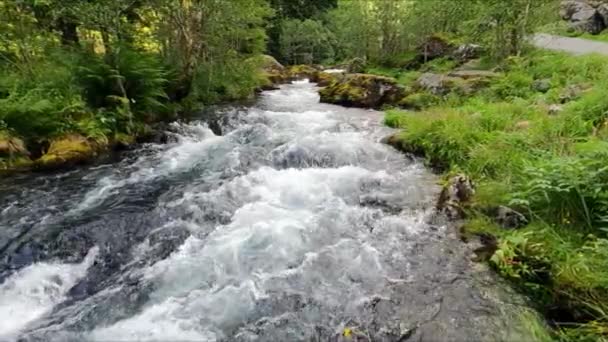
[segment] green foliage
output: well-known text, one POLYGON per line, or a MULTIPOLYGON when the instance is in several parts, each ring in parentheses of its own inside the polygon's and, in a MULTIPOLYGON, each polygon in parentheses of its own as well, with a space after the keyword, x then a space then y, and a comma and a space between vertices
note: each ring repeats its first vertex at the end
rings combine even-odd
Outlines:
POLYGON ((573 157, 565 156, 546 160, 542 159, 524 169, 523 177, 515 183, 517 192, 513 194, 513 203, 525 206, 548 222, 569 225, 576 229, 607 229, 608 225, 608 188, 605 184, 608 179, 608 155, 603 152, 573 157))
POLYGON ((608 71, 605 57, 593 56, 575 57, 546 52, 533 52, 520 58, 508 59, 499 65, 504 75, 474 95, 456 102, 445 100, 437 105, 417 113, 394 111, 387 112, 386 123, 403 128, 399 144, 409 151, 424 155, 429 163, 448 171, 453 170, 469 174, 479 184, 470 217, 465 227, 465 235, 492 234, 498 238, 497 250, 490 259, 491 265, 533 299, 540 310, 559 328, 553 331, 554 337, 567 341, 584 340, 595 341, 604 338, 608 329, 608 261, 607 251, 608 185, 608 135, 606 122, 608 109, 604 92, 608 71), (505 230, 496 225, 489 213, 500 204, 522 211, 532 222, 521 230, 505 230), (534 91, 532 81, 546 78, 553 88, 546 93, 534 91), (566 102, 561 113, 548 115, 548 104, 566 102), (577 93, 562 97, 573 90, 577 93))
POLYGON ((119 47, 112 50, 111 54, 107 56, 101 56, 94 54, 85 54, 79 62, 77 70, 78 81, 83 89, 85 98, 90 106, 94 108, 105 108, 109 109, 126 105, 135 113, 152 113, 163 109, 163 103, 168 98, 164 88, 168 82, 167 77, 168 73, 162 65, 160 60, 153 55, 132 50, 126 47, 119 47), (127 101, 120 101, 121 97, 127 101))
POLYGON ((387 126, 395 128, 401 127, 406 122, 404 122, 406 118, 404 114, 400 111, 396 110, 388 110, 384 118, 384 122, 387 126))
POLYGON ((333 48, 334 42, 333 34, 319 21, 308 19, 302 21, 297 19, 284 20, 281 27, 280 49, 281 55, 284 59, 292 64, 305 64, 318 63, 324 61, 333 60, 335 55, 333 48))
POLYGON ((491 92, 496 96, 501 99, 526 98, 530 97, 533 91, 532 89, 533 79, 527 72, 511 72, 494 82, 491 87, 491 92))
POLYGON ((250 59, 242 60, 234 56, 217 63, 206 64, 199 67, 194 81, 195 86, 190 98, 206 103, 240 99, 250 96, 257 87, 264 81, 262 76, 259 72, 259 61, 250 59))
POLYGON ((428 108, 441 102, 441 98, 437 96, 427 92, 418 92, 410 94, 405 97, 398 102, 399 105, 406 108, 410 108, 419 110, 421 109, 428 108))

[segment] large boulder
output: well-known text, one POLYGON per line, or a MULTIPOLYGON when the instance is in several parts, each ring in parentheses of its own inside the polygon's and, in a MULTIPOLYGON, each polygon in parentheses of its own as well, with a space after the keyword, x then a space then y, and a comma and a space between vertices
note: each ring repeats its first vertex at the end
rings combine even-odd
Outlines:
POLYGON ((385 104, 394 104, 405 95, 405 90, 397 84, 396 80, 392 78, 367 74, 348 74, 341 79, 337 80, 326 87, 320 90, 321 102, 332 103, 347 106, 370 108, 378 108, 385 104))
POLYGON ((446 75, 442 74, 426 73, 422 74, 416 81, 416 87, 425 91, 433 95, 440 96, 445 95, 450 92, 456 92, 459 94, 467 96, 488 85, 491 79, 498 77, 500 75, 491 71, 481 70, 457 70, 451 72, 446 75))
POLYGON ((457 61, 463 63, 475 59, 480 58, 483 51, 483 49, 480 45, 474 44, 462 44, 455 49, 452 54, 452 58, 457 61))
POLYGON ((456 47, 446 39, 440 36, 434 35, 425 40, 418 48, 418 58, 420 62, 426 62, 438 58, 443 57, 447 57, 451 56, 456 47))
POLYGON ((560 5, 560 14, 563 19, 568 21, 572 29, 576 31, 587 32, 593 34, 597 34, 607 27, 608 17, 604 16, 608 13, 604 3, 585 0, 563 0, 560 5))
POLYGON ((303 79, 306 78, 314 82, 317 80, 320 70, 314 66, 302 64, 303 65, 297 65, 289 66, 286 70, 287 77, 291 80, 303 79))
POLYGON ((47 152, 35 161, 35 166, 40 169, 54 169, 73 166, 74 165, 85 163, 97 156, 98 147, 95 144, 79 134, 67 134, 51 141, 47 152))
POLYGON ((451 78, 447 76, 442 74, 428 73, 424 73, 418 78, 416 82, 416 86, 434 95, 444 95, 448 93, 451 87, 452 82, 453 83, 451 78))

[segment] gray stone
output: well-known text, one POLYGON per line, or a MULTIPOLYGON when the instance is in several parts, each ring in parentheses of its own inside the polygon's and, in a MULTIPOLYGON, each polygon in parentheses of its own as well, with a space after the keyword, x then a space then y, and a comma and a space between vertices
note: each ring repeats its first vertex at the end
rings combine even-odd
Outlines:
POLYGON ((548 114, 551 115, 556 115, 563 111, 563 106, 557 104, 553 104, 549 106, 548 110, 548 114))
POLYGON ((560 5, 560 16, 569 22, 571 29, 582 32, 587 32, 593 34, 597 34, 607 27, 608 23, 607 17, 608 12, 608 8, 605 3, 591 1, 589 0, 563 0, 560 5))
POLYGON ((419 87, 430 92, 435 95, 442 95, 446 94, 449 90, 449 86, 450 82, 449 78, 444 75, 431 73, 424 73, 418 78, 416 82, 419 87))
POLYGON ((452 77, 463 78, 461 79, 483 78, 494 78, 499 76, 499 74, 492 71, 486 70, 456 70, 449 73, 448 76, 452 77))
POLYGON ((440 195, 437 205, 437 209, 451 219, 460 219, 464 218, 464 208, 466 205, 472 198, 475 193, 475 187, 471 179, 467 176, 463 174, 457 174, 449 179, 448 183, 444 187, 440 195))
POLYGON ((534 81, 532 86, 534 90, 538 91, 539 92, 545 93, 551 89, 551 80, 549 79, 540 79, 534 81))
POLYGON ((601 17, 604 27, 608 27, 608 3, 603 3, 598 6, 596 10, 599 16, 601 17))
POLYGON ((480 57, 483 50, 481 46, 476 44, 464 44, 457 47, 453 54, 453 58, 461 62, 465 62, 470 60, 475 59, 480 57))
POLYGON ((516 229, 524 226, 528 224, 527 218, 522 214, 508 207, 504 206, 499 206, 496 210, 495 220, 502 228, 507 229, 516 229))

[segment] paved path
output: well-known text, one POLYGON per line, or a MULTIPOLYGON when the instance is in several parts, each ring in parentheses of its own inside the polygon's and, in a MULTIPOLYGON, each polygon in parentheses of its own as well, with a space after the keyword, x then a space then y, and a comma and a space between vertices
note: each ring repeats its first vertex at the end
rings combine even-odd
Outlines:
POLYGON ((537 47, 551 50, 568 52, 577 55, 593 53, 597 53, 605 55, 608 55, 608 43, 589 40, 587 39, 564 37, 541 33, 542 34, 537 34, 532 37, 532 44, 537 47))

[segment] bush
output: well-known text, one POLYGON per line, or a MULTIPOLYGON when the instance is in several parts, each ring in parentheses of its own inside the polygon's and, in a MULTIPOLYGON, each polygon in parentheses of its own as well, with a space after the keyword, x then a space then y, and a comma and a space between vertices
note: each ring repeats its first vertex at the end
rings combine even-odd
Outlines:
POLYGON ((608 227, 608 153, 603 152, 573 157, 556 157, 546 160, 541 159, 524 169, 523 176, 515 182, 516 191, 513 195, 513 203, 525 206, 531 211, 540 216, 546 221, 579 229, 587 229, 591 231, 608 227))
POLYGON ((79 61, 77 76, 79 84, 82 86, 87 103, 93 108, 103 108, 110 109, 127 105, 136 115, 150 114, 164 109, 164 102, 168 99, 165 89, 168 82, 167 78, 168 73, 164 68, 160 60, 153 55, 125 47, 116 47, 109 56, 103 56, 92 53, 84 54, 79 61))
POLYGON ((45 59, 32 64, 29 69, 4 70, 0 75, 0 85, 3 95, 0 99, 0 121, 23 137, 29 140, 38 140, 51 135, 57 134, 67 128, 68 121, 86 112, 85 104, 80 95, 81 89, 74 83, 74 76, 70 63, 74 60, 74 56, 66 53, 62 54, 53 52, 45 59))

